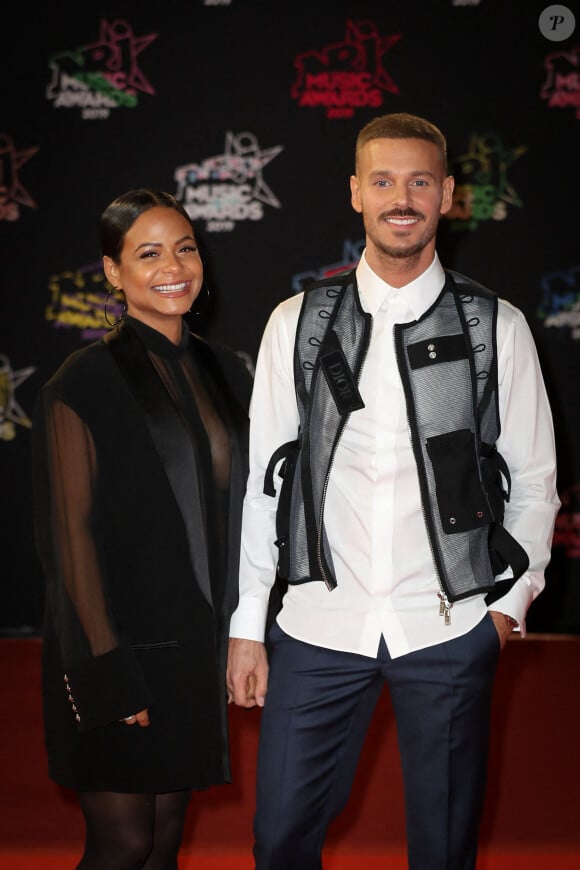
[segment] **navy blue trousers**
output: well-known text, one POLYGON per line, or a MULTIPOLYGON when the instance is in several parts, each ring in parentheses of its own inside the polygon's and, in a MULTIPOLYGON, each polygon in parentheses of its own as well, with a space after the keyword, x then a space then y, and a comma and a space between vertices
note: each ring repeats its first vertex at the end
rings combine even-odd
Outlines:
MULTIPOLYGON (((322 850, 329 824, 341 811, 348 800, 363 743, 382 688, 387 684, 395 717, 404 784, 408 860, 410 870, 475 870, 478 836, 486 784, 492 687, 500 648, 499 637, 488 614, 471 632, 456 639, 391 660, 383 640, 376 659, 317 647, 288 637, 275 623, 270 634, 272 647, 268 693, 262 714, 258 756, 254 854, 256 870, 320 870, 322 850)), ((389 823, 389 793, 385 793, 383 807, 386 831, 389 823)))

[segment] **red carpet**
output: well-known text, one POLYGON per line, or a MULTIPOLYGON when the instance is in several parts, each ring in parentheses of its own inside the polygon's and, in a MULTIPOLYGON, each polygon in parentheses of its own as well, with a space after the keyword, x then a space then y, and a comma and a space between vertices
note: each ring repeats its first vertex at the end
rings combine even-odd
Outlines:
MULTIPOLYGON (((539 852, 493 852, 481 856, 477 870, 576 870, 580 865, 580 859, 576 853, 547 851, 539 852)), ((324 860, 324 870, 408 870, 404 852, 381 849, 371 852, 361 848, 357 851, 342 850, 338 852, 327 851, 324 860)), ((22 851, 18 853, 0 853, 0 870, 74 870, 77 862, 77 853, 70 851, 22 851)), ((247 851, 209 850, 198 849, 184 854, 179 863, 179 870, 253 870, 253 863, 247 851)))
MULTIPOLYGON (((481 837, 480 870, 580 870, 580 638, 535 636, 510 642, 501 660, 494 700, 494 728, 490 764, 490 779, 481 837)), ((82 817, 73 796, 48 781, 42 740, 39 674, 40 642, 35 639, 0 639, 0 870, 73 870, 81 852, 83 833, 82 817)), ((404 823, 400 774, 390 702, 385 693, 374 718, 349 806, 331 830, 325 855, 324 870, 402 870, 406 869, 404 823)), ((189 814, 179 870, 253 870, 251 847, 255 756, 260 712, 231 709, 234 784, 195 795, 189 814)))

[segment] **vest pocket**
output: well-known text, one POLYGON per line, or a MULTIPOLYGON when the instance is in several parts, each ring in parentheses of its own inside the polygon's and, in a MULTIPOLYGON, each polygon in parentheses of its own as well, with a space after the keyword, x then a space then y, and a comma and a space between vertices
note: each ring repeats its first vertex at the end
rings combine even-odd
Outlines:
POLYGON ((445 533, 454 534, 467 531, 488 525, 492 520, 486 497, 480 481, 474 434, 469 428, 428 438, 426 444, 428 455, 431 461, 435 482, 436 498, 442 527, 445 533))

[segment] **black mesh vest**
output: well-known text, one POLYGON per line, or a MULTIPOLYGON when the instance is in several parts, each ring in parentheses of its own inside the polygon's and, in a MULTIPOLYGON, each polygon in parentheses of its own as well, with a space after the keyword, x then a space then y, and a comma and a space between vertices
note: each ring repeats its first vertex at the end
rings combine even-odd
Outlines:
MULTIPOLYGON (((445 285, 435 303, 418 321, 396 325, 394 338, 398 366, 405 394, 409 427, 419 478, 426 528, 441 589, 442 606, 478 593, 486 593, 488 602, 503 595, 528 566, 527 554, 502 526, 505 500, 509 498, 509 472, 495 446, 500 430, 497 388, 496 322, 498 298, 490 290, 455 272, 447 271, 445 285), (515 577, 497 583, 494 578, 510 564, 515 577)), ((277 516, 279 575, 291 584, 322 580, 330 590, 337 585, 332 560, 330 531, 323 524, 326 489, 335 450, 348 416, 362 406, 357 384, 371 336, 372 318, 361 307, 354 271, 318 283, 305 292, 299 319, 294 354, 294 371, 300 427, 297 440, 280 448, 272 458, 263 491, 274 494, 273 473, 278 460, 285 459, 278 473, 283 477, 277 516)))

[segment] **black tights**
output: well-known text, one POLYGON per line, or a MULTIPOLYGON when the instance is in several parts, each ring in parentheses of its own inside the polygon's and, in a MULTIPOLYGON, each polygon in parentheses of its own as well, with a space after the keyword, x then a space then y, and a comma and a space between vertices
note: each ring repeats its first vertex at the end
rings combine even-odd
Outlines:
POLYGON ((133 794, 97 791, 79 793, 80 804, 85 818, 86 831, 85 852, 76 870, 177 870, 177 858, 182 838, 186 813, 191 794, 191 790, 158 794, 133 794))

